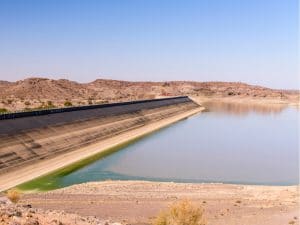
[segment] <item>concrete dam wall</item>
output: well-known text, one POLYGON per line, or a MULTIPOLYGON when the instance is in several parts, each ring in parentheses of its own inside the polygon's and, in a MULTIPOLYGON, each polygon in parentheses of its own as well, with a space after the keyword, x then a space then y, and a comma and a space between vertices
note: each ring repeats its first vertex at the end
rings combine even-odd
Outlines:
POLYGON ((35 111, 27 112, 21 112, 4 114, 0 115, 0 135, 5 134, 9 135, 17 133, 29 129, 35 129, 60 124, 65 124, 85 120, 102 117, 112 116, 117 115, 136 112, 141 110, 157 108, 159 107, 182 103, 191 101, 188 97, 184 96, 179 97, 148 100, 116 103, 86 106, 73 107, 53 109, 35 111))
POLYGON ((45 110, 33 112, 16 113, 1 115, 0 120, 0 174, 1 174, 39 162, 82 148, 128 131, 136 129, 163 119, 178 115, 184 112, 198 108, 200 106, 184 95, 183 97, 127 102, 112 104, 98 105, 49 110, 45 110))

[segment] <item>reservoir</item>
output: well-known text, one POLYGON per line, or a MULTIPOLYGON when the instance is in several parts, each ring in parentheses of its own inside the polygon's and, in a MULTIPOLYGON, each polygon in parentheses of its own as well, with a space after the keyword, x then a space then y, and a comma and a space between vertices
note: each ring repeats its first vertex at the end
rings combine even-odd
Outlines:
POLYGON ((207 109, 207 111, 196 115, 147 136, 124 147, 119 151, 70 172, 38 179, 20 186, 25 189, 52 189, 90 181, 117 180, 144 180, 155 181, 232 183, 274 185, 292 185, 299 184, 299 163, 298 142, 299 137, 298 120, 299 112, 297 108, 279 105, 273 106, 225 103, 215 102, 207 102, 203 104, 207 109))

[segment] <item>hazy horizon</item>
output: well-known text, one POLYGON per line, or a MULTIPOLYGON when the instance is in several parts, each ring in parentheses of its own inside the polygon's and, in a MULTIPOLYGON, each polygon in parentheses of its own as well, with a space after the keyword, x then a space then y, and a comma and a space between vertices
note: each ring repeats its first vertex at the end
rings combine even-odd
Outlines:
POLYGON ((0 25, 2 33, 0 37, 0 80, 14 81, 32 77, 43 77, 53 79, 67 79, 83 83, 91 82, 96 79, 106 79, 136 81, 167 81, 180 80, 204 82, 211 81, 239 82, 279 89, 299 89, 298 47, 298 1, 264 0, 243 1, 233 0, 224 1, 220 0, 210 1, 199 0, 179 1, 143 1, 127 0, 99 1, 91 0, 83 2, 76 0, 53 1, 19 0, 1 0, 0 5, 0 25))

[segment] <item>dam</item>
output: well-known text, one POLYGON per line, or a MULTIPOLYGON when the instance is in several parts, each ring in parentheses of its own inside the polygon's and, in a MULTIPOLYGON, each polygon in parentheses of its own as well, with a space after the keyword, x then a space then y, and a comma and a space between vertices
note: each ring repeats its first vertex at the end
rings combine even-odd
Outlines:
POLYGON ((13 187, 17 185, 48 173, 96 154, 107 149, 121 144, 132 139, 140 137, 203 110, 203 108, 186 96, 177 97, 137 101, 108 104, 73 107, 58 109, 52 109, 28 112, 20 112, 0 115, 0 191, 13 187))

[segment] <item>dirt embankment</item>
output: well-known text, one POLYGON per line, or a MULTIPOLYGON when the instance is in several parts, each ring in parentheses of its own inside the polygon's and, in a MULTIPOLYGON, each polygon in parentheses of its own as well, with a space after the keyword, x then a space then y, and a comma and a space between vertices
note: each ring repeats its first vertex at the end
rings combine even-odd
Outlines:
POLYGON ((35 207, 41 208, 45 210, 65 210, 70 213, 75 213, 85 216, 95 216, 102 219, 108 219, 116 221, 121 221, 125 224, 147 224, 163 209, 173 202, 182 199, 187 199, 204 208, 206 217, 209 225, 252 225, 256 224, 263 225, 278 225, 299 224, 299 197, 298 186, 263 186, 241 185, 217 184, 195 184, 159 182, 133 181, 107 181, 105 182, 94 182, 77 185, 45 193, 37 194, 26 194, 21 201, 24 204, 31 204, 35 207))
POLYGON ((227 98, 236 100, 240 100, 269 101, 279 103, 299 104, 300 95, 299 91, 278 90, 236 82, 199 82, 181 81, 159 82, 134 82, 99 79, 89 83, 80 83, 63 79, 56 80, 41 78, 30 78, 14 82, 0 81, 0 107, 2 111, 6 110, 11 111, 29 109, 58 107, 76 105, 98 104, 112 102, 127 101, 141 99, 150 99, 165 96, 172 96, 187 95, 197 97, 212 97, 227 98))

